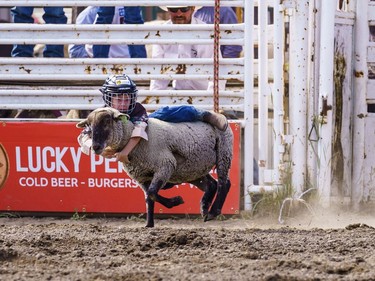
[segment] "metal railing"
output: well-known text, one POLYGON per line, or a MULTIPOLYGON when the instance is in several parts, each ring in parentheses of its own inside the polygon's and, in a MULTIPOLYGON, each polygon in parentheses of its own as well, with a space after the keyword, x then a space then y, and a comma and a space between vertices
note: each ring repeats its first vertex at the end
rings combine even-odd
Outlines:
MULTIPOLYGON (((110 74, 127 73, 137 82, 142 81, 147 84, 150 79, 171 80, 188 79, 204 79, 213 80, 213 59, 123 59, 119 58, 97 59, 92 58, 84 59, 60 58, 0 58, 0 109, 56 109, 59 100, 61 109, 67 109, 68 105, 73 109, 93 109, 98 106, 97 90, 90 91, 101 85, 102 81, 110 74), (81 86, 89 84, 91 87, 82 88, 81 95, 71 85, 79 86, 81 81, 81 86), (15 91, 22 85, 23 94, 17 98, 15 91), (54 92, 54 99, 49 98, 49 93, 58 86, 59 90, 54 92), (40 89, 40 84, 46 87, 40 89), (29 98, 26 93, 31 93, 29 98), (23 99, 21 104, 18 99, 23 99)), ((146 45, 159 44, 213 44, 214 28, 212 24, 198 25, 164 25, 159 23, 139 25, 113 25, 37 24, 21 24, 0 24, 0 44, 142 44, 146 45)), ((227 89, 235 99, 227 100, 223 97, 220 98, 220 108, 224 110, 228 109, 244 111, 243 98, 239 97, 241 87, 247 77, 244 71, 245 57, 235 59, 220 59, 219 74, 219 79, 229 81, 227 89)), ((62 6, 67 7, 91 5, 117 6, 124 5, 124 1, 71 1, 67 0, 55 1, 39 1, 35 0, 23 1, 6 1, 0 1, 0 6, 62 6)), ((245 45, 245 23, 237 24, 220 24, 220 44, 245 45)), ((211 107, 212 91, 207 91, 202 95, 197 96, 188 92, 172 91, 172 95, 179 96, 179 100, 172 100, 176 103, 191 103, 200 107, 211 107)), ((167 5, 176 2, 172 1, 131 1, 126 1, 126 6, 152 6, 167 5)), ((159 97, 164 94, 157 91, 149 92, 146 87, 141 88, 140 95, 145 101, 149 96, 159 97)), ((222 0, 220 6, 243 7, 243 1, 222 0)), ((154 109, 161 106, 160 99, 154 98, 155 103, 147 108, 154 109)), ((252 60, 255 66, 254 78, 258 78, 258 59, 252 60)), ((199 1, 199 5, 213 6, 215 1, 199 1)), ((269 60, 269 77, 272 77, 272 60, 269 60)), ((184 1, 185 5, 196 5, 198 1, 184 1)), ((271 45, 273 31, 270 27, 268 38, 271 45)), ((253 34, 258 35, 256 26, 253 34)), ((256 45, 258 36, 254 36, 256 45)))
MULTIPOLYGON (((213 109, 213 91, 148 91, 146 82, 152 79, 206 79, 213 80, 213 59, 96 59, 48 58, 0 58, 0 109, 93 109, 103 104, 98 88, 110 73, 127 73, 140 85, 139 99, 147 109, 155 109, 164 105, 177 104, 192 104, 200 108, 213 109)), ((273 46, 274 34, 284 32, 281 25, 276 32, 272 26, 261 20, 259 27, 254 26, 254 1, 250 0, 242 1, 221 0, 220 6, 244 8, 244 22, 233 25, 220 25, 220 44, 241 45, 244 50, 244 56, 237 59, 223 58, 219 60, 219 79, 228 80, 226 91, 220 92, 219 109, 242 111, 244 115, 242 124, 245 130, 244 139, 244 188, 246 194, 257 189, 253 184, 253 165, 254 151, 267 150, 271 148, 267 135, 263 136, 262 141, 258 148, 254 150, 254 107, 259 105, 262 115, 258 117, 270 120, 267 113, 271 105, 269 80, 273 80, 275 70, 275 77, 283 77, 283 61, 275 68, 271 59, 261 50, 262 66, 253 55, 255 45, 267 49, 268 46, 273 46)), ((214 26, 209 24, 183 26, 155 24, 138 25, 82 25, 68 24, 64 25, 48 24, 0 24, 0 44, 123 44, 192 44, 214 44, 214 26)), ((0 0, 0 7, 23 6, 62 6, 66 7, 96 5, 101 6, 145 6, 176 5, 176 1, 158 0, 116 1, 82 0, 78 1, 60 0, 48 1, 28 0, 0 0)), ((183 5, 215 6, 215 0, 206 1, 186 0, 183 5)), ((271 129, 270 121, 260 123, 259 132, 271 129)), ((274 51, 283 53, 282 38, 274 51)), ((267 17, 267 9, 262 8, 259 15, 267 17)), ((282 84, 278 83, 276 91, 283 94, 282 84)), ((249 196, 246 196, 245 208, 250 208, 249 196)), ((279 137, 283 137, 278 126, 275 131, 279 137)), ((267 5, 273 6, 277 1, 267 1, 267 5)))

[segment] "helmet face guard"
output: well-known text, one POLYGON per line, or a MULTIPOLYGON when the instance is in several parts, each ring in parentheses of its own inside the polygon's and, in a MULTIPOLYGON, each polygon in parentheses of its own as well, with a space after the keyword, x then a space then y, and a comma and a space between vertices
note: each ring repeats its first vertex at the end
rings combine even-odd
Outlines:
POLYGON ((103 100, 107 106, 114 108, 118 110, 123 113, 130 114, 134 109, 136 104, 138 91, 134 82, 127 75, 124 74, 120 75, 112 75, 107 78, 100 90, 103 95, 103 100))

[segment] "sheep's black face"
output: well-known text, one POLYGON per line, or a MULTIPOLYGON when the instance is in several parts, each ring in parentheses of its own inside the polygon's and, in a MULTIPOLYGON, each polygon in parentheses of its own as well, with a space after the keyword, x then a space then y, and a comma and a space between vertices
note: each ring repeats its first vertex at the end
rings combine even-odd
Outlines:
POLYGON ((95 154, 100 155, 103 151, 106 146, 107 146, 108 140, 111 135, 111 131, 113 130, 113 117, 109 114, 96 114, 91 123, 92 131, 92 142, 93 140, 92 148, 95 154))
POLYGON ((92 140, 92 149, 96 155, 100 155, 107 146, 110 146, 116 136, 115 131, 116 125, 119 121, 123 122, 129 120, 129 116, 118 111, 118 110, 108 107, 99 108, 90 113, 86 119, 76 124, 76 128, 90 128, 90 136, 92 140))

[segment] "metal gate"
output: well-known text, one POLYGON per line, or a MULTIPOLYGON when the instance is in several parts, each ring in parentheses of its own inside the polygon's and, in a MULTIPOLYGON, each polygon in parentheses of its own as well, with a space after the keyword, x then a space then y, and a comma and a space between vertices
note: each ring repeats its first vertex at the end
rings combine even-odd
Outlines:
MULTIPOLYGON (((323 204, 328 205, 335 199, 356 204, 374 199, 374 188, 372 183, 375 161, 371 155, 375 148, 371 142, 373 128, 374 80, 368 79, 368 67, 375 64, 374 41, 370 42, 369 27, 375 25, 374 1, 326 1, 288 0, 282 1, 222 0, 219 5, 235 7, 244 11, 242 23, 230 25, 220 25, 220 44, 237 44, 243 46, 243 56, 236 59, 221 59, 219 63, 219 79, 235 81, 219 97, 220 110, 233 110, 243 112, 242 124, 244 135, 242 151, 244 208, 251 209, 251 193, 272 191, 285 185, 285 173, 290 173, 292 186, 297 197, 310 188, 317 188, 323 204), (253 161, 255 157, 259 166, 259 185, 253 185, 253 161), (254 58, 254 48, 258 49, 258 55, 254 58), (254 26, 254 19, 257 14, 258 22, 254 26)), ((141 59, 0 58, 0 109, 92 109, 101 106, 100 94, 96 89, 109 73, 128 73, 137 81, 147 81, 151 79, 214 79, 212 59, 157 60, 149 58, 141 59), (185 64, 187 70, 182 74, 176 70, 176 64, 185 64), (160 73, 161 68, 169 71, 160 73)), ((149 44, 158 43, 169 44, 193 42, 201 44, 213 44, 213 25, 180 26, 164 26, 156 23, 135 26, 93 25, 88 28, 72 24, 60 25, 0 24, 0 44, 60 43, 149 44)), ((152 110, 164 105, 190 103, 202 108, 213 109, 212 92, 200 91, 191 92, 171 90, 152 92, 143 87, 139 94, 147 109, 152 110)), ((154 6, 175 4, 179 1, 118 1, 76 1, 0 0, 0 7, 23 6, 62 6, 66 7, 92 5, 120 6, 154 6)), ((201 1, 185 0, 183 5, 215 6, 214 0, 201 1)))

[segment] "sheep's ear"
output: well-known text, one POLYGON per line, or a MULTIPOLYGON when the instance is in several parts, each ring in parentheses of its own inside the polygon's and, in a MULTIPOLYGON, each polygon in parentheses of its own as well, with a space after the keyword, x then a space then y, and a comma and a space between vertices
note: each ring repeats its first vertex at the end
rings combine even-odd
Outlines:
POLYGON ((81 121, 78 123, 76 125, 77 128, 85 128, 88 124, 88 120, 86 119, 82 121, 81 121))

